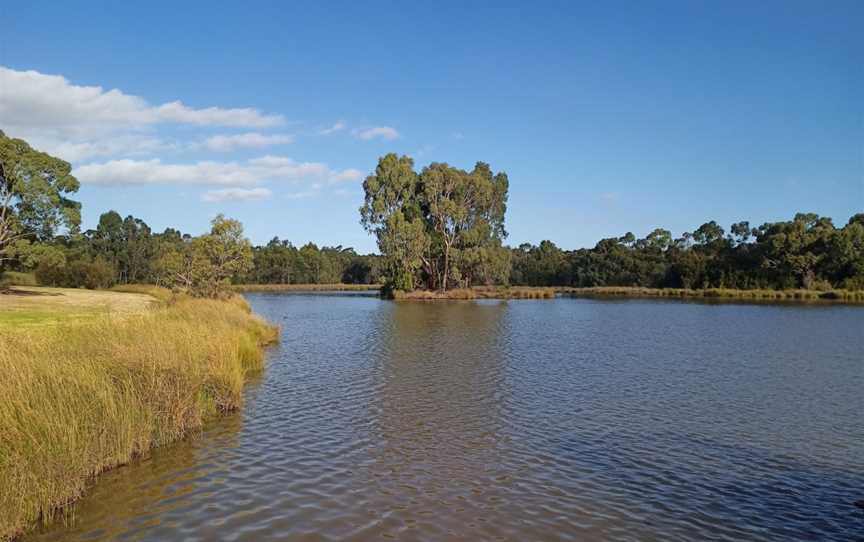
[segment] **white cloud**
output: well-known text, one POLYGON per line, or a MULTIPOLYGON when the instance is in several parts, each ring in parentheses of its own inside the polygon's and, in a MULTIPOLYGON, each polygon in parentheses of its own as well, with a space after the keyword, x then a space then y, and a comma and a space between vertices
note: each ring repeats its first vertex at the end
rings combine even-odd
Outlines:
POLYGON ((0 66, 0 126, 10 136, 24 138, 35 147, 70 161, 78 162, 95 157, 115 157, 148 154, 168 149, 189 148, 186 144, 164 142, 157 131, 163 126, 182 125, 198 127, 266 128, 282 125, 286 122, 282 115, 266 114, 251 108, 233 108, 211 107, 196 109, 178 101, 154 105, 141 98, 116 89, 107 90, 99 86, 83 86, 74 84, 62 76, 45 74, 35 71, 19 71, 0 66))
POLYGON ((51 153, 71 162, 78 162, 89 158, 125 155, 129 156, 150 154, 161 151, 175 150, 177 146, 155 137, 142 135, 119 135, 115 137, 100 140, 82 141, 50 141, 47 146, 51 148, 51 153))
POLYGON ((204 193, 201 199, 206 202, 244 201, 251 201, 265 199, 270 197, 272 193, 269 189, 260 187, 251 189, 241 188, 230 188, 211 190, 204 193))
POLYGON ((210 137, 204 142, 204 146, 211 150, 219 152, 226 152, 234 150, 238 148, 261 148, 269 146, 289 144, 294 142, 294 136, 287 134, 275 134, 269 135, 256 132, 251 132, 242 134, 228 135, 217 135, 210 137))
POLYGON ((375 127, 360 131, 355 132, 356 137, 365 141, 372 140, 378 138, 386 140, 393 140, 399 138, 400 136, 399 132, 394 128, 385 126, 375 127))
POLYGON ((328 135, 342 131, 346 128, 346 124, 342 121, 338 121, 330 127, 320 130, 318 134, 324 135, 328 135))
POLYGON ((63 76, 42 74, 36 71, 19 71, 0 66, 0 120, 6 126, 53 127, 61 126, 85 130, 94 126, 145 125, 168 123, 207 126, 219 126, 263 128, 282 125, 285 121, 281 115, 268 115, 251 108, 229 108, 211 107, 196 109, 177 101, 154 106, 140 97, 127 94, 117 89, 106 90, 98 86, 84 86, 74 85, 63 76))
MULTIPOLYGON (((180 157, 186 152, 225 153, 243 149, 259 149, 293 143, 294 135, 270 132, 266 129, 284 125, 286 121, 282 115, 265 113, 253 108, 210 107, 196 108, 177 100, 164 103, 154 103, 121 90, 75 84, 63 76, 16 70, 0 65, 0 127, 10 136, 23 138, 39 149, 74 163, 74 173, 82 183, 105 186, 139 184, 175 185, 190 184, 212 187, 200 196, 206 201, 252 200, 271 196, 267 183, 280 182, 299 183, 296 192, 288 196, 295 199, 314 196, 326 190, 335 190, 337 184, 355 182, 364 176, 358 169, 337 170, 322 162, 299 162, 283 156, 266 155, 247 160, 217 159, 185 160, 180 157)), ((394 128, 378 127, 352 134, 361 139, 394 139, 400 135, 394 128)), ((339 121, 319 133, 329 134, 350 130, 345 122, 339 121)))
POLYGON ((465 135, 461 132, 457 131, 452 133, 451 136, 454 140, 460 140, 464 139, 465 135))
POLYGON ((356 169, 350 168, 340 172, 331 178, 336 182, 351 182, 356 181, 363 178, 363 172, 356 169))
POLYGON ((297 162, 287 157, 271 156, 265 156, 242 162, 201 161, 189 164, 167 164, 158 159, 144 160, 122 159, 84 165, 77 168, 72 172, 82 183, 108 185, 153 184, 251 185, 266 181, 295 181, 308 180, 332 182, 356 178, 360 171, 351 169, 339 171, 334 170, 324 163, 314 162, 297 162))

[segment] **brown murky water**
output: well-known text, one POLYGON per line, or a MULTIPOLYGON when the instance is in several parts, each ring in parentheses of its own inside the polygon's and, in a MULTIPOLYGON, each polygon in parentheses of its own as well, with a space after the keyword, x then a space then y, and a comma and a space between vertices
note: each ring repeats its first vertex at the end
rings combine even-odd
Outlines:
POLYGON ((249 295, 255 310, 285 327, 281 344, 270 351, 267 371, 248 387, 244 410, 211 424, 198 438, 167 447, 130 466, 105 474, 76 507, 70 525, 54 524, 24 540, 151 540, 155 541, 382 540, 864 540, 864 513, 850 504, 864 497, 864 310, 855 307, 722 305, 653 301, 603 301, 566 299, 510 302, 394 303, 367 296, 249 295))

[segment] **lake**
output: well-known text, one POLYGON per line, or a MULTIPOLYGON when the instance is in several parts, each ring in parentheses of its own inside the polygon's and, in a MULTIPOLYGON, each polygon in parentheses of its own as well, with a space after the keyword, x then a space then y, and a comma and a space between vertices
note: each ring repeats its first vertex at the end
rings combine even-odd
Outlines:
POLYGON ((851 504, 864 498, 864 308, 847 306, 713 304, 677 301, 573 299, 420 303, 384 301, 372 296, 248 294, 255 311, 283 327, 281 344, 268 350, 268 368, 247 387, 244 409, 209 424, 199 437, 165 447, 131 465, 102 475, 68 519, 28 535, 25 540, 267 541, 272 540, 577 540, 581 541, 768 540, 856 540, 864 538, 864 512, 851 504))

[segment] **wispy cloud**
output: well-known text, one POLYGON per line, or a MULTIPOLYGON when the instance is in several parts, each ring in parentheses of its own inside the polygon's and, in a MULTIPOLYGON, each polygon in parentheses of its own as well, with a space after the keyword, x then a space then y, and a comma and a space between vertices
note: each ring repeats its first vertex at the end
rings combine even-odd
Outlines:
POLYGON ((73 172, 82 183, 106 185, 153 184, 252 185, 266 181, 285 181, 316 180, 333 182, 357 177, 358 170, 349 169, 340 171, 331 169, 327 164, 316 162, 297 162, 287 157, 273 156, 264 156, 242 162, 201 161, 189 164, 173 164, 163 163, 160 159, 142 160, 123 159, 85 165, 77 168, 73 172))
POLYGON ((211 190, 207 191, 202 195, 201 199, 206 202, 245 201, 251 201, 269 198, 272 194, 271 190, 261 187, 248 189, 242 188, 230 188, 211 190))
POLYGON ((460 131, 456 131, 451 134, 451 138, 455 140, 461 140, 465 138, 464 134, 460 131))
POLYGON ((264 134, 256 132, 250 132, 246 133, 229 135, 217 135, 210 137, 204 142, 204 146, 209 149, 218 152, 228 152, 240 148, 262 148, 270 146, 289 144, 295 141, 294 135, 286 134, 264 134))
POLYGON ((355 136, 359 139, 366 141, 375 139, 394 140, 400 137, 400 133, 394 128, 386 126, 382 126, 378 127, 374 127, 363 130, 359 130, 355 131, 355 136))
POLYGON ((321 130, 320 129, 319 134, 324 135, 328 135, 343 131, 347 128, 346 123, 342 121, 339 121, 329 127, 321 130))
POLYGON ((337 182, 351 182, 356 181, 363 178, 363 172, 356 169, 350 168, 340 172, 332 177, 332 181, 337 182))

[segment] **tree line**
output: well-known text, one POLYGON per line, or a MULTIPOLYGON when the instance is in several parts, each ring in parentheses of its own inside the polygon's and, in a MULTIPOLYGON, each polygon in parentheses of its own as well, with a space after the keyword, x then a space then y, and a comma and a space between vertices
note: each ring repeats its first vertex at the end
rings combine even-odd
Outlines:
POLYGON ((509 180, 505 172, 494 173, 489 165, 479 161, 470 172, 442 163, 433 163, 416 172, 412 158, 391 153, 381 158, 374 172, 365 179, 360 222, 376 239, 380 255, 356 253, 352 248, 294 244, 276 237, 266 244, 254 247, 244 235, 241 223, 220 215, 213 220, 209 232, 195 237, 172 228, 156 233, 142 219, 109 211, 101 215, 96 228, 80 231, 80 204, 69 198, 80 188, 68 163, 32 148, 24 141, 0 134, 0 270, 33 272, 41 284, 73 287, 104 288, 119 283, 154 283, 209 296, 221 295, 230 283, 301 284, 355 283, 380 284, 394 290, 465 288, 478 285, 675 287, 679 288, 864 289, 864 213, 854 215, 840 228, 830 218, 799 212, 790 220, 752 226, 747 222, 734 223, 727 232, 713 220, 675 239, 668 230, 657 228, 641 240, 631 233, 601 240, 592 249, 562 250, 549 240, 511 248, 504 245, 509 180))
POLYGON ((853 215, 843 227, 835 227, 831 219, 810 213, 798 213, 789 221, 769 222, 753 228, 747 221, 731 224, 728 233, 714 221, 705 223, 695 230, 675 239, 668 230, 658 228, 640 240, 630 233, 617 238, 602 239, 592 249, 562 250, 549 240, 536 245, 524 244, 512 250, 511 283, 524 285, 589 287, 602 286, 632 286, 662 288, 803 289, 828 290, 836 288, 864 290, 864 213, 853 215))
POLYGON ((0 271, 32 272, 40 284, 51 286, 105 288, 120 283, 151 283, 185 290, 200 296, 219 296, 234 282, 289 283, 374 283, 379 281, 380 258, 374 255, 359 255, 352 248, 320 247, 310 242, 298 249, 289 242, 275 238, 263 246, 253 246, 245 236, 241 222, 219 215, 212 221, 210 231, 195 237, 170 227, 160 233, 153 231, 144 220, 130 215, 123 218, 116 210, 103 213, 94 229, 80 231, 81 204, 69 198, 80 188, 67 162, 34 149, 23 140, 6 137, 0 130, 0 271))

